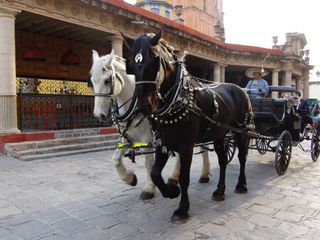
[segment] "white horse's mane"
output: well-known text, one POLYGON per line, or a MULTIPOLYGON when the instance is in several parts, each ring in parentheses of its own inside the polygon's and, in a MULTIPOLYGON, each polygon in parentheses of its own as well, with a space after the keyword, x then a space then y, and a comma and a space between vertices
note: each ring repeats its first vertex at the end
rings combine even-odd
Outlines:
POLYGON ((101 78, 103 68, 108 67, 111 65, 113 65, 116 71, 120 72, 121 71, 126 71, 125 64, 125 59, 122 58, 116 55, 110 54, 108 54, 103 56, 102 56, 97 59, 93 62, 92 67, 90 71, 90 73, 92 77, 92 81, 96 83, 98 83, 101 78), (111 62, 110 64, 110 57, 112 57, 111 62))

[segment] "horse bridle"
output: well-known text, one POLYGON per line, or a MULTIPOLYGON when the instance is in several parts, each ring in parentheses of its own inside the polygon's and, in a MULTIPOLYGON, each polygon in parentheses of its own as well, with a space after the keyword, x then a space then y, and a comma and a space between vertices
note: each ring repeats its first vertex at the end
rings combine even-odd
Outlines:
MULTIPOLYGON (((114 83, 116 78, 117 78, 115 70, 113 65, 111 65, 111 69, 105 69, 110 72, 111 72, 111 80, 110 78, 111 84, 111 89, 110 93, 94 93, 94 96, 97 97, 103 97, 114 98, 114 83)), ((124 84, 122 79, 120 77, 119 80, 120 81, 122 88, 124 84)))
POLYGON ((155 93, 156 91, 156 94, 161 101, 163 98, 160 92, 161 84, 160 79, 160 75, 161 67, 165 68, 166 67, 162 66, 162 60, 160 52, 159 53, 159 64, 156 77, 155 80, 156 81, 141 81, 135 82, 135 85, 147 84, 151 84, 156 86, 155 93))

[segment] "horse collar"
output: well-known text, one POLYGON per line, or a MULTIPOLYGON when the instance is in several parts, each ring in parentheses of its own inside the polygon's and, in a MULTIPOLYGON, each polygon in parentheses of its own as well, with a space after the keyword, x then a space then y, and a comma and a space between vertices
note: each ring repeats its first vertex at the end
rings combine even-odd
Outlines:
POLYGON ((193 87, 188 86, 187 81, 188 75, 184 74, 186 70, 182 66, 178 73, 179 78, 178 81, 178 85, 175 90, 173 96, 164 106, 151 116, 154 121, 158 123, 167 125, 176 123, 186 117, 189 112, 189 109, 192 109, 194 106, 193 87))

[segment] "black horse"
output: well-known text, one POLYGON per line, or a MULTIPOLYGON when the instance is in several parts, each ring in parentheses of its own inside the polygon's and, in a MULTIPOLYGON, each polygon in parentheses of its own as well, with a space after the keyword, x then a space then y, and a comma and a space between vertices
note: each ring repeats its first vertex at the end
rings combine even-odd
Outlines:
POLYGON ((220 175, 217 189, 212 196, 212 200, 224 201, 225 185, 225 175, 227 159, 224 147, 224 137, 229 130, 227 126, 244 130, 235 134, 239 151, 240 173, 235 193, 247 193, 245 170, 246 156, 248 151, 249 137, 242 133, 250 125, 252 118, 252 111, 250 102, 245 92, 237 86, 232 84, 222 84, 210 85, 202 83, 190 76, 174 54, 172 49, 162 38, 162 29, 156 34, 141 35, 134 41, 133 46, 129 46, 126 40, 127 46, 131 48, 131 56, 127 61, 127 73, 136 75, 136 92, 138 99, 138 110, 149 117, 153 128, 156 147, 155 161, 151 175, 153 181, 165 198, 175 198, 179 196, 181 187, 181 200, 179 206, 170 219, 174 222, 185 222, 189 216, 188 212, 189 208, 188 190, 190 175, 190 169, 192 160, 194 144, 203 142, 214 141, 214 147, 218 157, 220 169, 220 175), (170 152, 179 152, 181 163, 179 182, 180 188, 171 182, 165 183, 161 174, 166 163, 170 152))

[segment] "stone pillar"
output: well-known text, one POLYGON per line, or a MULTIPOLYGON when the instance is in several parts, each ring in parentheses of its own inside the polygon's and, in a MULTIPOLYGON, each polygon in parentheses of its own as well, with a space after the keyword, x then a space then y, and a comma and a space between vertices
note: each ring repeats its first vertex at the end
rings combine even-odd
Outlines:
POLYGON ((114 49, 114 53, 119 56, 122 57, 123 57, 123 41, 122 37, 121 37, 117 35, 113 35, 111 38, 112 49, 114 49))
POLYGON ((225 71, 226 65, 221 65, 220 72, 220 77, 221 81, 219 82, 224 83, 225 83, 225 71))
MULTIPOLYGON (((281 70, 277 69, 273 69, 275 70, 272 70, 272 86, 279 86, 279 71, 281 70)), ((278 93, 276 92, 272 92, 272 98, 276 98, 278 97, 278 93)))
POLYGON ((303 92, 303 98, 309 98, 309 69, 307 69, 303 74, 304 85, 303 92))
POLYGON ((286 86, 291 86, 292 84, 292 71, 290 70, 286 70, 285 73, 285 77, 284 81, 285 79, 284 84, 286 86))
POLYGON ((295 83, 296 89, 296 90, 302 93, 301 89, 302 91, 302 81, 303 81, 302 77, 297 77, 296 80, 296 85, 295 83))
POLYGON ((20 132, 17 127, 17 120, 16 87, 16 65, 15 42, 15 16, 18 12, 18 11, 0 6, 0 87, 0 135, 3 134, 16 133, 20 132))
POLYGON ((217 63, 213 65, 214 67, 214 82, 221 82, 221 72, 220 67, 222 66, 218 63, 217 63))

